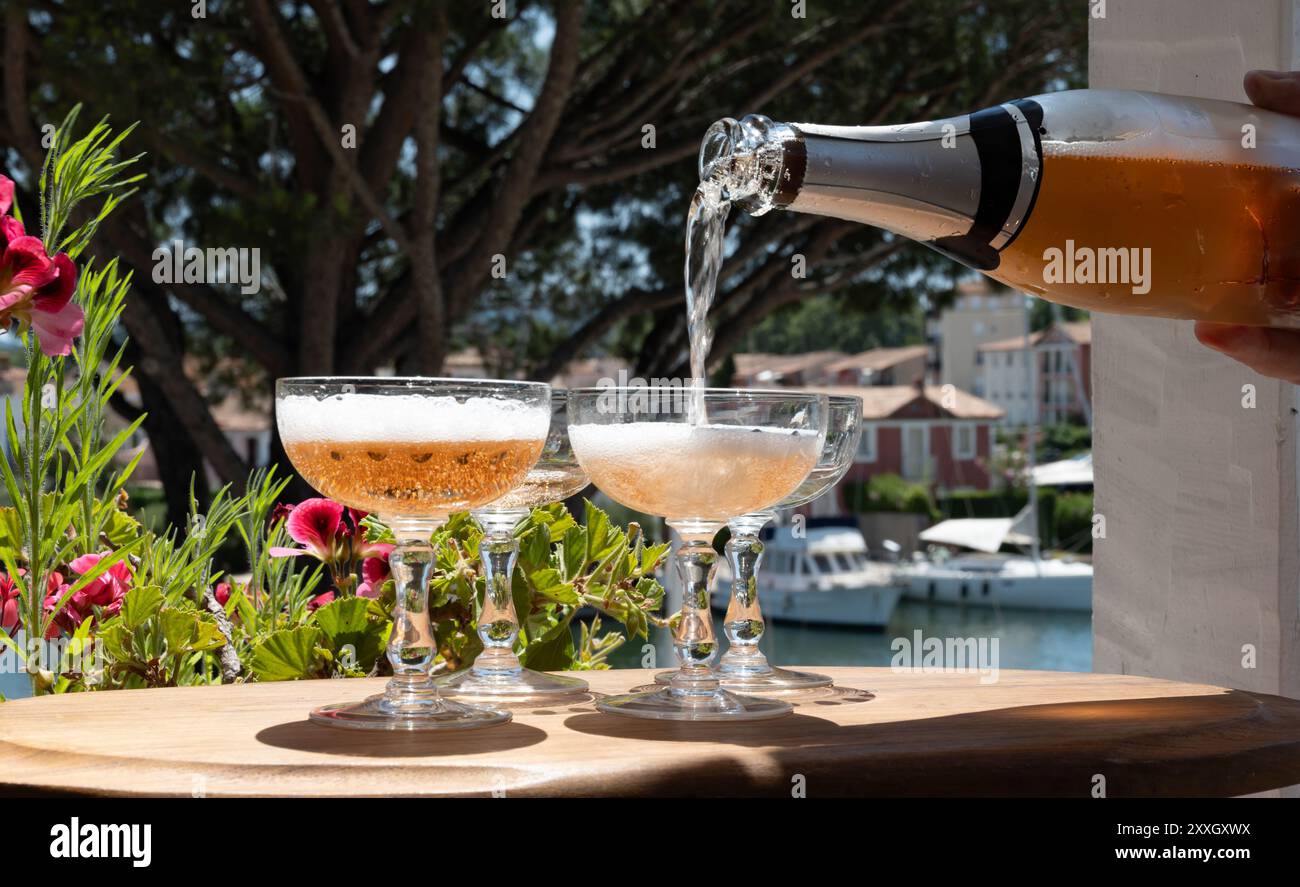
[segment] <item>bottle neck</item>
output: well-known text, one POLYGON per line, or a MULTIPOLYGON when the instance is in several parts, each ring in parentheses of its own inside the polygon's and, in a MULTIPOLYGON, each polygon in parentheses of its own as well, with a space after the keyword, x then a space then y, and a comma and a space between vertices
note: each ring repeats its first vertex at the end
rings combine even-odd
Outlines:
POLYGON ((774 207, 860 222, 883 228, 927 244, 980 271, 998 267, 998 252, 1012 241, 1029 215, 1041 180, 1042 155, 1040 136, 1042 109, 1034 100, 1021 100, 959 117, 903 126, 842 127, 807 124, 753 124, 745 117, 735 131, 751 134, 748 144, 738 140, 736 150, 724 165, 732 180, 733 201, 754 215, 774 207), (753 133, 764 134, 756 146, 753 133))

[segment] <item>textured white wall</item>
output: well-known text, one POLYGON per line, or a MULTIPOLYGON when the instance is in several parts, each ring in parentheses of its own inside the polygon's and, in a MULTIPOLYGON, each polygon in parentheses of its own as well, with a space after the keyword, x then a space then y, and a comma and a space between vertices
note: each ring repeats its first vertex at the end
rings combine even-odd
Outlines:
MULTIPOLYGON (((1095 545, 1094 659, 1096 671, 1143 674, 1300 697, 1300 523, 1297 518, 1297 388, 1261 377, 1195 343, 1189 322, 1101 317, 1094 318, 1093 369, 1097 511, 1106 517, 1108 538, 1095 545), (1259 653, 1255 669, 1243 668, 1243 646, 1250 644, 1259 653), (1242 385, 1255 385, 1257 406, 1242 408, 1242 385)), ((1249 68, 1293 68, 1297 16, 1292 0, 1144 0, 1140 3, 1108 1, 1105 18, 1090 20, 1090 86, 1128 88, 1245 101, 1240 79, 1249 68)))

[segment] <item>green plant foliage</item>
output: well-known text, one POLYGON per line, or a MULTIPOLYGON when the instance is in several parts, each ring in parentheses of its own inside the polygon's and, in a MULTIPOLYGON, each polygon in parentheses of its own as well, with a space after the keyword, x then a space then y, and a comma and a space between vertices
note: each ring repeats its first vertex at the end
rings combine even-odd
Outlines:
MULTIPOLYGON (((140 455, 121 464, 116 458, 144 417, 104 440, 110 400, 131 370, 120 365, 126 344, 116 329, 132 282, 111 263, 81 269, 76 296, 86 322, 69 358, 46 358, 26 331, 27 382, 17 412, 6 403, 4 429, 14 461, 0 460, 0 476, 10 506, 0 508, 0 563, 18 595, 22 632, 63 641, 56 661, 44 652, 33 662, 24 645, 0 630, 0 641, 26 662, 35 694, 94 690, 385 674, 394 598, 391 580, 369 589, 374 597, 358 597, 360 555, 341 565, 274 553, 296 547, 278 508, 288 481, 271 470, 253 472, 239 491, 226 485, 201 509, 192 488, 186 526, 151 529, 132 516, 127 484, 140 455), (238 577, 222 575, 213 560, 232 546, 243 548, 249 571, 238 577)), ((518 648, 526 664, 545 669, 600 668, 625 639, 621 633, 601 631, 599 617, 575 639, 572 623, 584 607, 615 618, 632 634, 646 636, 664 592, 654 577, 668 546, 647 546, 636 523, 622 530, 589 503, 581 525, 560 504, 536 510, 518 529, 521 553, 511 587, 522 625, 518 648)), ((40 182, 46 243, 76 256, 138 178, 124 175, 132 161, 114 159, 126 132, 114 136, 103 121, 74 139, 75 109, 59 130, 40 182), (66 230, 76 205, 95 196, 103 199, 78 228, 66 230)), ((430 585, 430 605, 441 668, 468 666, 481 650, 475 622, 485 588, 477 551, 482 532, 468 514, 458 514, 434 535, 437 554, 430 585)), ((359 529, 370 544, 391 538, 382 524, 367 518, 359 529)))
MULTIPOLYGON (((0 476, 13 510, 2 519, 7 540, 0 553, 6 573, 17 588, 24 625, 32 636, 49 634, 56 617, 75 595, 136 551, 144 538, 122 539, 120 520, 115 527, 120 544, 100 552, 120 491, 139 457, 117 472, 110 469, 114 457, 140 425, 139 419, 104 442, 103 421, 109 399, 127 373, 119 368, 122 349, 112 350, 112 333, 120 317, 129 283, 110 262, 103 270, 82 269, 74 298, 85 314, 84 327, 70 358, 45 356, 38 346, 35 331, 25 330, 26 377, 18 414, 5 403, 4 430, 14 461, 0 460, 0 476), (104 554, 96 565, 67 584, 52 608, 45 606, 51 582, 69 578, 65 566, 82 554, 104 554)), ((75 259, 101 220, 128 192, 125 187, 138 179, 120 177, 134 159, 120 161, 114 156, 123 136, 112 137, 104 120, 79 139, 72 136, 79 108, 74 108, 57 130, 40 179, 43 238, 48 251, 65 250, 75 259), (65 237, 62 233, 75 208, 89 198, 105 198, 91 218, 65 237)), ((53 685, 31 667, 33 692, 46 692, 53 685)))
MULTIPOLYGON (((601 509, 587 503, 581 525, 559 504, 538 508, 516 529, 521 551, 511 588, 522 626, 517 648, 524 666, 544 670, 606 668, 609 655, 627 640, 623 633, 603 632, 599 616, 575 630, 573 621, 587 607, 622 622, 631 634, 645 638, 665 593, 653 575, 667 555, 668 545, 646 545, 635 523, 626 531, 613 526, 601 509)), ((342 596, 304 616, 300 622, 249 635, 247 680, 287 680, 386 673, 388 666, 382 655, 391 629, 391 582, 378 599, 342 596)), ((469 514, 456 514, 432 537, 438 553, 431 577, 429 605, 441 668, 451 671, 470 665, 482 649, 474 621, 486 587, 477 553, 482 534, 469 514)), ((368 519, 366 525, 378 540, 390 538, 380 524, 368 519)), ((246 632, 235 626, 236 644, 246 632)))
POLYGON ((1037 459, 1041 462, 1063 459, 1090 451, 1092 446, 1092 432, 1090 426, 1082 423, 1063 422, 1043 426, 1040 431, 1036 454, 1037 459))
POLYGON ((271 681, 294 680, 321 676, 324 668, 324 657, 319 645, 322 635, 320 629, 311 625, 305 625, 290 629, 281 629, 254 643, 249 667, 258 680, 271 681))
POLYGON ((1053 546, 1067 550, 1091 554, 1092 548, 1093 493, 1089 492, 1058 493, 1055 498, 1054 513, 1054 524, 1055 536, 1053 546))
POLYGON ((378 601, 353 597, 335 600, 316 611, 313 617, 314 624, 320 629, 324 646, 333 661, 353 675, 366 675, 373 669, 386 644, 391 628, 391 620, 387 611, 378 601))
POLYGON ((845 484, 845 497, 848 508, 855 512, 905 512, 925 515, 936 520, 940 513, 927 487, 923 484, 910 482, 896 474, 880 474, 872 476, 866 483, 845 484))
POLYGON ((145 175, 123 176, 144 154, 139 154, 126 159, 117 159, 118 148, 135 128, 135 123, 113 136, 105 118, 99 121, 84 135, 74 141, 72 135, 82 106, 76 104, 56 130, 41 176, 41 221, 47 253, 65 252, 75 260, 89 243, 103 220, 125 199, 136 192, 130 186, 143 180, 145 175), (65 236, 63 232, 75 208, 84 201, 101 195, 105 198, 90 219, 65 236))
POLYGON ((135 586, 127 592, 120 612, 102 623, 95 636, 107 663, 103 674, 86 683, 86 689, 111 689, 170 686, 195 682, 196 667, 204 655, 223 646, 226 640, 212 616, 187 605, 170 606, 166 604, 163 590, 154 585, 135 586))

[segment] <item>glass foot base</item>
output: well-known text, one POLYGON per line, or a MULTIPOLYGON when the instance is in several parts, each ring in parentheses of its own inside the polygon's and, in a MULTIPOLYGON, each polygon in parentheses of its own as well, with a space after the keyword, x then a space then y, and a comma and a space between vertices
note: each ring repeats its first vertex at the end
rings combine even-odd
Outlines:
POLYGON ((555 701, 588 696, 588 685, 583 679, 555 676, 529 669, 499 673, 479 673, 470 668, 436 680, 441 696, 468 702, 500 703, 555 701))
POLYGON ((708 694, 690 694, 674 692, 671 688, 607 697, 596 702, 597 709, 605 713, 651 719, 687 721, 722 721, 757 720, 779 717, 790 713, 794 710, 790 703, 738 694, 721 689, 708 694))
MULTIPOLYGON (((713 673, 724 689, 741 693, 753 693, 761 695, 796 693, 814 689, 832 687, 833 681, 828 675, 769 667, 766 671, 751 672, 742 670, 729 671, 722 668, 714 668, 713 673)), ((666 671, 655 675, 655 681, 659 684, 668 684, 677 671, 666 671)))
POLYGON ((323 706, 312 711, 309 716, 311 721, 331 726, 353 729, 403 731, 459 730, 483 728, 509 722, 512 716, 509 712, 446 701, 433 694, 421 695, 397 704, 381 693, 358 703, 342 703, 323 706))

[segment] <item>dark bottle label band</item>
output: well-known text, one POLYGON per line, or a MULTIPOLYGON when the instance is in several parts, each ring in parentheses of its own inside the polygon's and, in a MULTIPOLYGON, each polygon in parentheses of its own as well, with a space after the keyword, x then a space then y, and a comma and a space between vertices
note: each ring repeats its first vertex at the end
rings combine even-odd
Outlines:
POLYGON ((979 111, 970 116, 970 135, 975 145, 980 164, 980 193, 977 211, 970 229, 963 235, 938 239, 928 244, 937 250, 977 270, 988 271, 999 266, 999 251, 1013 242, 1033 208, 1042 179, 1041 129, 1043 117, 1042 106, 1031 100, 1023 99, 1008 104, 979 111))
POLYGON ((773 196, 773 205, 783 207, 788 205, 794 200, 803 184, 805 178, 807 165, 807 154, 802 135, 795 128, 791 127, 792 136, 783 143, 783 167, 780 173, 775 194, 773 196))

